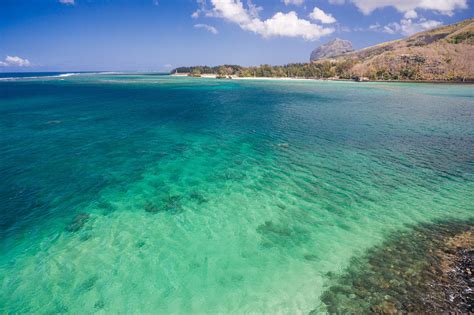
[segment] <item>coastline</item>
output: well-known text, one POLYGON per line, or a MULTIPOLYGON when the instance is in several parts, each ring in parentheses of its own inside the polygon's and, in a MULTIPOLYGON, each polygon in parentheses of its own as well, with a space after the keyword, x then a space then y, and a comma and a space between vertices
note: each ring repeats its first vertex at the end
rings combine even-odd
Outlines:
POLYGON ((233 75, 229 76, 231 78, 218 78, 216 74, 203 74, 200 76, 190 76, 189 73, 182 73, 174 74, 174 73, 169 76, 197 78, 206 79, 233 80, 262 80, 285 81, 321 81, 344 82, 367 83, 414 83, 437 84, 457 84, 470 85, 474 84, 474 81, 458 81, 436 80, 370 80, 358 81, 351 79, 325 78, 306 78, 284 77, 241 77, 233 75))

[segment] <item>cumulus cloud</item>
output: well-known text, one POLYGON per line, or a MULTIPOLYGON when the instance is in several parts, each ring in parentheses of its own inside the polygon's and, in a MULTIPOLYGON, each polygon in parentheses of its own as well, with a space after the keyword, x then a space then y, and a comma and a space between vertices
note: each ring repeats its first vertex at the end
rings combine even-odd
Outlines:
POLYGON ((199 4, 199 9, 198 9, 192 13, 191 17, 194 18, 198 18, 201 14, 202 13, 206 11, 206 1, 204 0, 197 0, 198 6, 199 4))
POLYGON ((345 0, 328 0, 329 3, 335 5, 341 5, 345 3, 345 0))
POLYGON ((32 65, 28 59, 24 59, 20 57, 16 56, 7 56, 4 61, 0 61, 0 66, 7 67, 27 67, 32 65))
POLYGON ((287 5, 294 5, 298 6, 303 4, 304 2, 304 0, 283 0, 284 4, 287 5))
POLYGON ((434 20, 429 20, 422 18, 416 21, 409 19, 403 19, 398 23, 391 23, 383 27, 383 31, 390 34, 400 33, 404 35, 411 35, 415 33, 423 31, 432 29, 442 25, 442 22, 434 20))
POLYGON ((294 11, 286 13, 278 12, 268 19, 263 20, 258 17, 258 10, 252 9, 252 5, 248 5, 249 9, 245 8, 241 0, 211 0, 212 8, 206 11, 206 16, 221 18, 229 22, 234 23, 244 30, 253 32, 266 38, 279 36, 284 37, 301 37, 306 40, 316 40, 325 35, 331 34, 335 30, 332 28, 326 28, 304 19, 300 19, 294 11))
POLYGON ((294 37, 301 37, 307 40, 315 40, 325 35, 331 34, 335 30, 332 28, 325 28, 317 24, 313 24, 307 20, 299 19, 294 11, 285 14, 280 12, 276 13, 272 18, 263 21, 263 29, 259 32, 265 37, 279 36, 294 37))
POLYGON ((367 15, 380 8, 389 7, 393 7, 403 13, 417 9, 432 10, 448 16, 453 15, 453 11, 457 9, 467 9, 467 0, 350 0, 362 13, 367 15))
POLYGON ((249 15, 253 17, 257 17, 258 19, 260 11, 264 10, 263 9, 263 7, 255 5, 252 1, 253 0, 247 0, 248 9, 249 15))
POLYGON ((59 0, 60 3, 68 5, 75 5, 75 0, 59 0))
POLYGON ((414 10, 410 10, 406 12, 405 11, 404 17, 407 19, 413 19, 418 17, 418 15, 416 11, 414 10))
POLYGON ((369 26, 369 30, 379 30, 381 26, 379 23, 374 23, 376 24, 373 24, 369 26))
POLYGON ((314 7, 313 11, 309 15, 312 19, 317 20, 324 24, 328 24, 335 23, 336 21, 336 19, 330 14, 325 13, 325 12, 317 7, 314 7))
POLYGON ((204 24, 195 24, 194 27, 197 28, 201 28, 206 30, 215 35, 218 34, 218 30, 214 27, 210 25, 204 24))

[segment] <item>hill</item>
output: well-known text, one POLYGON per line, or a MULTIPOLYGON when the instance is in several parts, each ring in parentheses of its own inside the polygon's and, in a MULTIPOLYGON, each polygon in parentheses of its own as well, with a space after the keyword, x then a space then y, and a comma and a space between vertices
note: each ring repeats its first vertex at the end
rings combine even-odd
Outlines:
MULTIPOLYGON (((349 70, 352 75, 368 77, 372 79, 384 80, 393 79, 434 80, 461 80, 474 79, 474 19, 468 19, 456 24, 445 26, 413 35, 405 39, 388 42, 338 56, 332 58, 331 62, 349 62, 353 63, 349 70)), ((325 62, 329 59, 322 59, 315 62, 325 62)))
POLYGON ((310 61, 314 61, 325 58, 329 58, 341 55, 350 52, 354 51, 353 47, 351 42, 347 40, 342 40, 337 38, 325 44, 324 44, 312 51, 310 58, 310 61))

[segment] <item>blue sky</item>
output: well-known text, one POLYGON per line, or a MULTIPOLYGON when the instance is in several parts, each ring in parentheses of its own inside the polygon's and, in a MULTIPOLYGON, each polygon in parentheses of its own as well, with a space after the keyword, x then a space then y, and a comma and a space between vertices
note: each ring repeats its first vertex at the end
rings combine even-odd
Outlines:
POLYGON ((445 24, 450 24, 474 16, 471 0, 0 0, 0 71, 112 71, 116 70, 157 71, 166 71, 178 66, 203 64, 214 65, 226 63, 243 65, 282 64, 293 62, 306 62, 313 48, 336 37, 351 40, 355 48, 361 48, 381 42, 404 37, 415 32, 445 24))

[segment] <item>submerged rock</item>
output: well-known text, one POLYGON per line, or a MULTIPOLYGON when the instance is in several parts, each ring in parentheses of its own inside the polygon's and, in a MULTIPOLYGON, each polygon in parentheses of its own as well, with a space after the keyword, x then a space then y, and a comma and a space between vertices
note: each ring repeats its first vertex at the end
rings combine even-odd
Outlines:
POLYGON ((384 301, 379 304, 371 308, 372 311, 377 314, 391 315, 395 315, 399 313, 399 312, 394 303, 389 301, 384 301))
POLYGON ((89 291, 94 287, 96 283, 99 278, 96 275, 89 278, 80 284, 77 289, 78 289, 79 292, 85 292, 89 291))
POLYGON ((192 192, 190 195, 190 197, 191 199, 196 201, 199 205, 200 204, 204 203, 208 201, 201 193, 197 192, 192 192))
POLYGON ((311 254, 306 254, 305 256, 304 254, 304 259, 308 261, 315 261, 319 260, 319 257, 317 255, 311 254))
POLYGON ((278 147, 283 148, 289 148, 289 143, 281 143, 277 144, 278 147))
POLYGON ((420 314, 469 314, 473 312, 473 287, 472 274, 474 250, 474 231, 471 227, 473 222, 454 222, 450 221, 419 225, 412 228, 411 232, 393 233, 383 245, 369 249, 364 257, 354 257, 345 273, 336 278, 329 279, 333 284, 321 297, 323 305, 312 313, 326 312, 337 314, 349 313, 354 314, 405 314, 409 313, 420 314))
POLYGON ((76 232, 82 229, 87 221, 89 220, 90 216, 89 214, 85 213, 81 213, 77 215, 74 218, 66 228, 66 231, 71 232, 76 232))
POLYGON ((171 195, 166 201, 165 206, 165 210, 168 212, 172 213, 176 213, 181 212, 182 208, 181 201, 182 197, 178 195, 171 195))
POLYGON ((103 200, 102 200, 97 203, 97 207, 101 209, 104 214, 108 214, 113 212, 115 210, 113 206, 110 202, 103 200))
POLYGON ((149 201, 145 203, 144 208, 146 212, 151 213, 167 212, 173 214, 175 214, 181 212, 182 208, 181 201, 182 197, 178 195, 173 195, 165 198, 162 202, 161 206, 149 201))
POLYGON ((156 213, 160 212, 160 208, 154 204, 150 202, 147 202, 144 206, 145 211, 149 213, 156 213))
POLYGON ((80 239, 82 242, 89 241, 87 240, 91 239, 92 235, 89 233, 83 233, 80 235, 80 239))
POLYGON ((99 300, 94 304, 94 308, 98 310, 100 310, 104 308, 105 306, 105 304, 103 300, 99 300))
POLYGON ((271 221, 267 221, 264 223, 257 227, 257 231, 261 234, 267 234, 269 233, 274 234, 285 237, 290 237, 292 233, 292 232, 289 228, 282 226, 277 225, 275 224, 271 221))
POLYGON ((266 221, 265 223, 258 226, 256 230, 262 237, 262 246, 266 248, 270 248, 274 246, 279 246, 288 247, 297 246, 307 242, 310 240, 310 235, 308 231, 296 225, 278 224, 271 221, 266 221))

